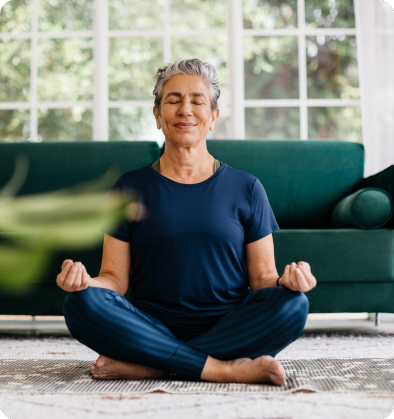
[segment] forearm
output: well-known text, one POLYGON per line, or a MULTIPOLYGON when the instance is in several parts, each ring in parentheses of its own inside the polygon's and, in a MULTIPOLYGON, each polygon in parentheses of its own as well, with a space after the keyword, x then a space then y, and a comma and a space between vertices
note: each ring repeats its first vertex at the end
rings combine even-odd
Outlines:
POLYGON ((100 273, 98 277, 92 278, 91 279, 89 285, 90 287, 104 288, 112 290, 122 295, 125 295, 127 291, 127 286, 116 279, 113 275, 106 273, 100 273))
POLYGON ((277 273, 271 273, 273 274, 268 274, 263 277, 260 278, 253 281, 251 281, 250 286, 251 291, 253 292, 259 289, 270 287, 276 287, 277 285, 276 283, 279 276, 277 273))

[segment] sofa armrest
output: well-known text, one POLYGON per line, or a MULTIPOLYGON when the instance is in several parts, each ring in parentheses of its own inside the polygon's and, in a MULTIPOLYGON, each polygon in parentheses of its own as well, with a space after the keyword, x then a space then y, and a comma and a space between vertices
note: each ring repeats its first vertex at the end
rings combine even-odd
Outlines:
MULTIPOLYGON (((373 187, 382 189, 389 193, 394 201, 394 165, 391 165, 382 171, 376 174, 363 179, 361 183, 361 188, 373 187)), ((384 227, 387 228, 394 228, 394 215, 390 220, 384 227)))

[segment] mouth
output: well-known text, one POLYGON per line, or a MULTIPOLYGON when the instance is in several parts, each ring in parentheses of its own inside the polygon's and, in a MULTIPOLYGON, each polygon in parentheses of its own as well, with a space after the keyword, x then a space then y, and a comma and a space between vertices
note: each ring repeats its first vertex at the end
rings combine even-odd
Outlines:
POLYGON ((180 122, 176 124, 173 125, 177 128, 180 129, 190 129, 196 126, 197 126, 197 124, 191 123, 180 122))

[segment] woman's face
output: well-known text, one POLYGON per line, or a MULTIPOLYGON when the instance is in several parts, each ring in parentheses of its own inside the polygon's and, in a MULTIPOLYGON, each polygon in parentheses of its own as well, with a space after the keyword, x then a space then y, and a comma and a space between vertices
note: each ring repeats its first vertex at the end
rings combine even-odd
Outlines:
POLYGON ((213 131, 215 121, 219 115, 219 110, 211 111, 210 92, 203 78, 198 75, 189 75, 177 74, 169 79, 164 86, 162 96, 160 111, 160 116, 155 106, 153 109, 157 124, 157 128, 162 130, 166 138, 176 143, 186 145, 192 145, 200 141, 205 140, 210 127, 213 131))

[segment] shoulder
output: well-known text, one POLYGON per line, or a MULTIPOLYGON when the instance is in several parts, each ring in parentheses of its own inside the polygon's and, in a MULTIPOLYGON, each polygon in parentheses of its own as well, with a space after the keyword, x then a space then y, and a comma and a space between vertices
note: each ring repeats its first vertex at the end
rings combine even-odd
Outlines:
POLYGON ((252 174, 248 172, 233 168, 224 163, 226 168, 226 177, 228 181, 230 181, 236 185, 240 187, 249 189, 252 191, 255 184, 258 179, 257 177, 252 174))
POLYGON ((127 190, 132 189, 132 190, 139 189, 145 185, 150 180, 148 175, 150 171, 149 164, 148 165, 127 172, 118 177, 113 184, 112 188, 119 188, 123 191, 127 190))
POLYGON ((147 176, 149 172, 149 168, 150 164, 147 165, 130 171, 129 171, 123 174, 116 179, 116 180, 122 187, 130 185, 133 185, 142 181, 146 182, 147 176))

